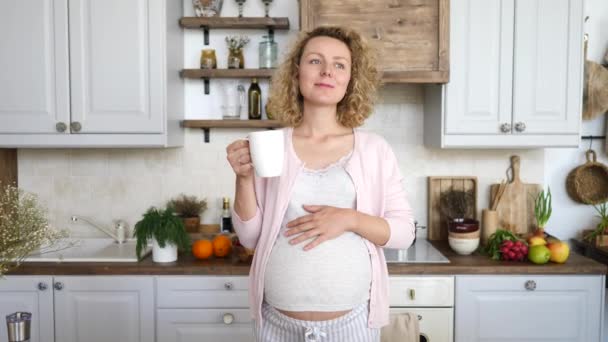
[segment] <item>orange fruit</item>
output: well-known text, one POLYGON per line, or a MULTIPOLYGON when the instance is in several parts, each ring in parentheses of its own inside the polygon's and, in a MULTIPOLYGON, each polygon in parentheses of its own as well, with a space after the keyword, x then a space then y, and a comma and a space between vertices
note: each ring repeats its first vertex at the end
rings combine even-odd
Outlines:
POLYGON ((192 246, 192 252, 194 256, 198 259, 206 259, 210 257, 213 253, 213 245, 211 241, 203 239, 194 242, 192 246))
POLYGON ((215 256, 220 257, 224 257, 231 253, 232 245, 231 239, 228 236, 224 235, 219 235, 214 238, 212 242, 213 246, 213 252, 215 256))

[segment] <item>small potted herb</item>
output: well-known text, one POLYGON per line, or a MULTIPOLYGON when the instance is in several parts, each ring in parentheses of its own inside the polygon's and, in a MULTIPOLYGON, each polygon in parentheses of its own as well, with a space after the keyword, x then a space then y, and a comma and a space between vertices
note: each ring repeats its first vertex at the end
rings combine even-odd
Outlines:
POLYGON ((585 231, 583 235, 583 239, 588 242, 599 247, 608 246, 608 201, 597 206, 593 206, 598 213, 597 217, 599 217, 600 221, 597 225, 595 229, 585 231))
POLYGON ((207 204, 206 200, 200 200, 195 196, 188 196, 184 194, 181 194, 177 197, 170 200, 167 204, 167 208, 170 208, 183 220, 185 228, 187 232, 198 232, 200 225, 200 216, 207 208, 207 204))
POLYGON ((536 236, 545 237, 544 231, 547 223, 551 215, 552 211, 552 197, 549 187, 546 193, 543 189, 535 199, 535 205, 534 210, 535 216, 537 223, 537 228, 533 235, 536 236))
POLYGON ((450 190, 441 194, 440 199, 440 209, 442 213, 446 218, 448 223, 448 231, 458 233, 463 233, 477 231, 479 228, 479 222, 474 218, 475 198, 473 190, 463 191, 465 190, 450 190))
POLYGON ((182 221, 174 212, 172 208, 160 209, 151 206, 146 212, 140 221, 135 224, 134 236, 137 240, 136 247, 136 252, 139 260, 142 259, 141 253, 145 248, 151 239, 153 243, 153 262, 172 262, 177 260, 177 253, 178 249, 181 251, 188 250, 190 245, 190 238, 186 232, 182 221))

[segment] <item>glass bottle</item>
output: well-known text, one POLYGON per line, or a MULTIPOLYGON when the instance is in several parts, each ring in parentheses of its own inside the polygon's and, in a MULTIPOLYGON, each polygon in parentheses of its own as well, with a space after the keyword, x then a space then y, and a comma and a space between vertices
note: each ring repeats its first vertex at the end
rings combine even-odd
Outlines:
POLYGON ((262 113, 262 97, 261 90, 257 82, 257 78, 253 78, 250 86, 248 92, 248 119, 261 119, 262 113))
POLYGON ((220 229, 221 233, 233 233, 234 231, 231 218, 230 204, 230 200, 229 197, 224 197, 223 200, 223 206, 221 218, 221 227, 220 229))
POLYGON ((264 40, 259 43, 259 69, 277 68, 277 61, 278 47, 276 42, 274 41, 272 36, 266 35, 262 37, 266 40, 264 40))

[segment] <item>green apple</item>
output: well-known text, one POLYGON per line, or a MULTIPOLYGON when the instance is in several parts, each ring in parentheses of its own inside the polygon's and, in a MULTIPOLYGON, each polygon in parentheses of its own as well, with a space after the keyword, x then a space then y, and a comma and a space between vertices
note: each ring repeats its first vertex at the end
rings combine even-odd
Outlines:
POLYGON ((537 246, 532 246, 529 248, 528 255, 528 259, 532 262, 536 264, 545 264, 549 261, 551 257, 551 253, 549 249, 544 245, 535 245, 537 246))

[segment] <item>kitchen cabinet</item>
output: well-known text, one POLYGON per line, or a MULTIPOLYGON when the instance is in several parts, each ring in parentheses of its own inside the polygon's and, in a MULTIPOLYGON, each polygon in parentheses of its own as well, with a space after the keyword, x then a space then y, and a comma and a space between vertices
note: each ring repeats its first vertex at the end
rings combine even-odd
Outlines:
POLYGON ((452 0, 450 4, 450 52, 451 70, 450 83, 443 85, 430 85, 426 87, 424 108, 425 116, 425 144, 432 147, 453 148, 527 148, 550 147, 578 147, 581 122, 583 74, 583 0, 452 0))
POLYGON ((48 276, 8 276, 10 277, 0 278, 0 317, 2 321, 0 325, 0 341, 4 341, 7 336, 7 326, 4 319, 8 315, 19 311, 32 313, 32 322, 30 328, 30 336, 31 341, 42 342, 54 342, 53 303, 52 277, 48 276))
POLYGON ((329 25, 346 26, 357 30, 367 39, 378 55, 378 67, 383 72, 382 79, 384 83, 446 83, 450 77, 450 69, 448 57, 449 43, 448 19, 449 11, 449 0, 386 0, 370 1, 348 0, 334 1, 312 0, 300 0, 300 26, 302 31, 308 31, 320 26, 329 25))
POLYGON ((54 277, 55 322, 56 340, 63 342, 74 342, 83 341, 96 342, 117 341, 154 342, 154 283, 152 277, 116 277, 106 276, 84 277, 66 277, 54 277))
MULTIPOLYGON (((87 341, 91 342, 120 341, 155 342, 154 325, 154 282, 152 277, 128 276, 78 276, 46 277, 10 276, 0 280, 0 313, 20 311, 32 312, 32 341, 65 342, 87 341)), ((0 328, 0 336, 6 336, 6 324, 0 328)))
POLYGON ((158 276, 157 281, 157 323, 157 342, 169 342, 180 341, 185 342, 216 341, 255 342, 253 323, 248 307, 248 278, 244 276, 158 276))
POLYGON ((605 276, 601 275, 582 276, 519 275, 515 276, 456 276, 455 327, 455 342, 496 341, 510 342, 529 341, 578 341, 582 342, 603 341, 602 334, 604 291, 605 276))
POLYGON ((390 315, 398 315, 404 313, 415 314, 419 321, 420 342, 453 342, 454 320, 454 276, 389 276, 389 295, 390 315))
POLYGON ((3 51, 0 60, 4 66, 0 88, 0 147, 155 147, 178 146, 183 144, 183 130, 179 125, 183 115, 183 82, 178 74, 183 62, 183 39, 178 20, 183 14, 182 1, 144 0, 129 1, 113 0, 100 2, 91 0, 32 0, 17 3, 11 2, 0 2, 0 39, 3 51))

